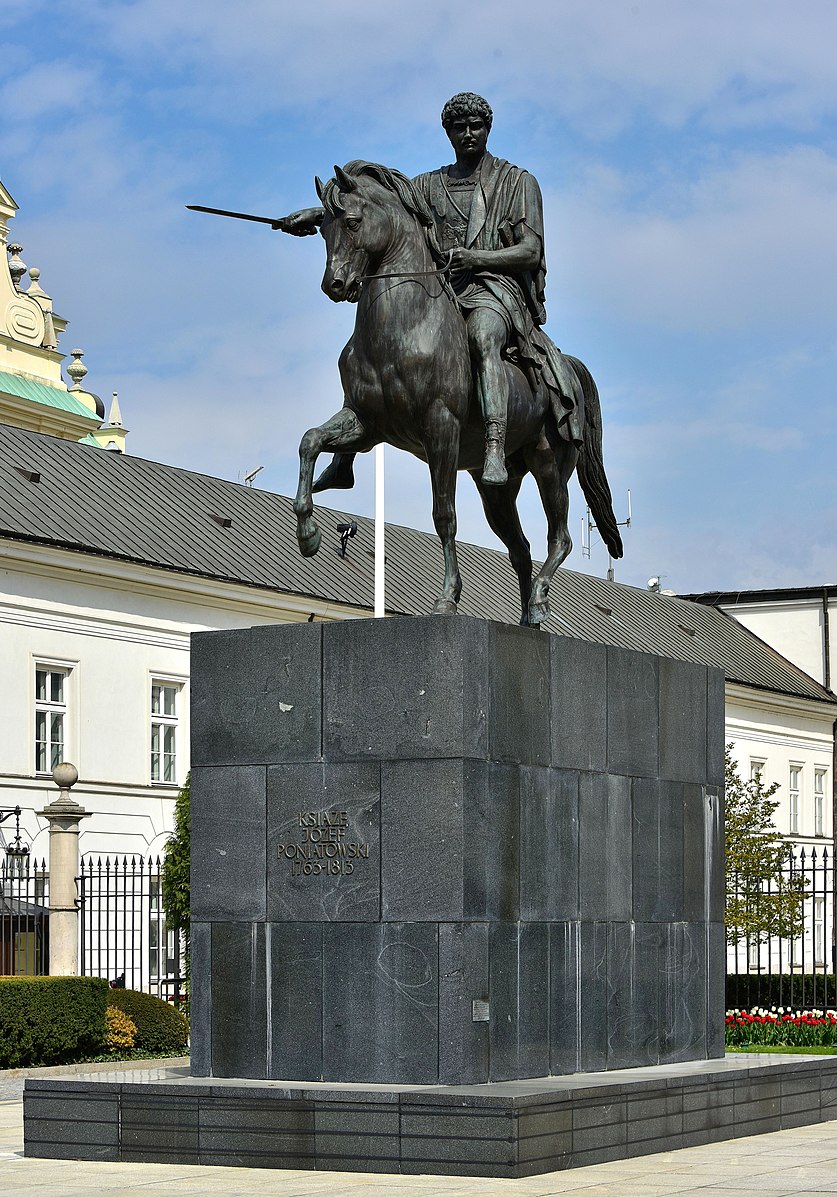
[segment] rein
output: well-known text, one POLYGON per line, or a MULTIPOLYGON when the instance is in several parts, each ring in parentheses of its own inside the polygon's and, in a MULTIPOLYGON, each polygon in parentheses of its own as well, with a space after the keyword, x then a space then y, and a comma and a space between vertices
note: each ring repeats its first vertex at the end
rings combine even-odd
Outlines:
POLYGON ((433 270, 419 271, 411 271, 391 273, 375 274, 361 276, 361 281, 370 281, 378 279, 387 279, 420 277, 437 276, 447 274, 450 270, 453 253, 453 249, 448 252, 448 260, 442 267, 433 270))

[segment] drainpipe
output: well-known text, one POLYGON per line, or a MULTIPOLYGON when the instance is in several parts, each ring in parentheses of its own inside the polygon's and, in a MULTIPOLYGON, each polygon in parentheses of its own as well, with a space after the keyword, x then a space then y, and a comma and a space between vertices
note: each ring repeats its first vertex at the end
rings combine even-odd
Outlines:
POLYGON ((823 683, 826 689, 831 689, 830 650, 829 611, 829 591, 827 587, 823 587, 822 592, 823 630, 823 683))

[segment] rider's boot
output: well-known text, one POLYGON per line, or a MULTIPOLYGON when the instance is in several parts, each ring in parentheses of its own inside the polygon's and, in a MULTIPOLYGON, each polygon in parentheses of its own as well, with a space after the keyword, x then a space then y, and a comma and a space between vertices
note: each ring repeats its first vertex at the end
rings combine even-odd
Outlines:
POLYGON ((486 451, 484 468, 481 481, 485 484, 501 486, 508 482, 508 476, 505 464, 505 450, 506 420, 494 419, 487 419, 485 423, 486 433, 486 451))
POLYGON ((337 453, 326 468, 312 485, 312 494, 331 489, 352 489, 355 481, 353 470, 354 453, 337 453))

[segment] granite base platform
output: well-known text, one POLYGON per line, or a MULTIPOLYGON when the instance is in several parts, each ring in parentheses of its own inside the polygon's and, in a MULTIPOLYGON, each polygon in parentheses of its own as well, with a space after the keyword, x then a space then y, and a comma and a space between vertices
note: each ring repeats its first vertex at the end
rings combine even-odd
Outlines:
POLYGON ((177 1069, 127 1075, 27 1080, 24 1093, 25 1156, 43 1158, 517 1178, 837 1119, 837 1057, 792 1057, 733 1055, 720 1060, 460 1087, 327 1085, 191 1077, 177 1069))
POLYGON ((191 638, 192 1070, 195 1075, 328 1083, 466 1085, 721 1057, 724 1049, 723 673, 703 666, 462 616, 275 626, 196 634, 191 638))

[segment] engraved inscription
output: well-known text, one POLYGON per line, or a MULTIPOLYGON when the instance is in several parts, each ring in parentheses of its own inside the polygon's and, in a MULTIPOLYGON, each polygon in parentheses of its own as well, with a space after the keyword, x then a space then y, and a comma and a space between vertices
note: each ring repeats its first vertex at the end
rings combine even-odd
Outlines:
POLYGON ((357 862, 369 859, 369 843, 347 840, 348 826, 348 811, 308 811, 298 813, 296 826, 301 838, 295 842, 280 843, 277 848, 278 858, 290 862, 290 876, 337 875, 351 875, 357 862))

